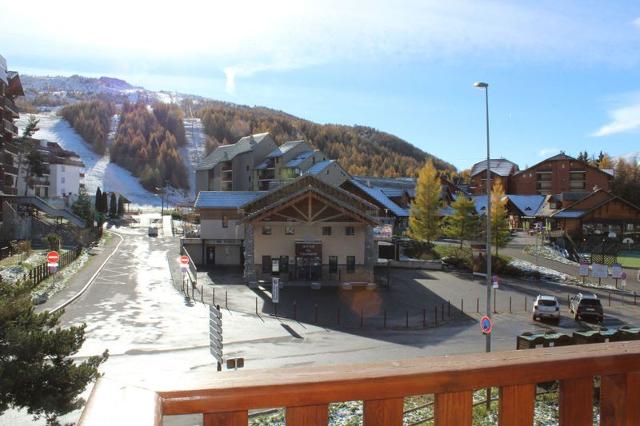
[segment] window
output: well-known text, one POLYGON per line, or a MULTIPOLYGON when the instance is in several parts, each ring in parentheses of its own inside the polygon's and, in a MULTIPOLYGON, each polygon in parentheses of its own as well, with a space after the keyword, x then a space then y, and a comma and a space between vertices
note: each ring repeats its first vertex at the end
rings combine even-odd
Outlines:
POLYGON ((352 226, 349 226, 345 227, 345 235, 350 236, 356 235, 355 234, 355 228, 352 226))
POLYGON ((322 235, 325 236, 330 236, 332 232, 332 230, 330 226, 323 226, 322 229, 322 235))
POLYGON ((280 260, 279 258, 280 263, 279 266, 280 272, 287 273, 288 273, 289 259, 289 257, 287 256, 280 256, 280 260))
POLYGON ((336 256, 329 256, 329 273, 337 273, 338 269, 338 257, 336 256))
POLYGON ((295 227, 292 225, 285 225, 285 235, 294 235, 295 233, 295 227))
POLYGON ((355 272, 355 256, 347 256, 346 259, 346 269, 347 273, 351 273, 355 272))
POLYGON ((271 256, 262 256, 262 273, 270 273, 272 269, 272 265, 271 256))
POLYGON ((222 227, 224 228, 228 228, 228 216, 224 215, 222 217, 222 227))
POLYGON ((271 235, 272 233, 271 225, 263 225, 262 228, 262 234, 265 235, 271 235))

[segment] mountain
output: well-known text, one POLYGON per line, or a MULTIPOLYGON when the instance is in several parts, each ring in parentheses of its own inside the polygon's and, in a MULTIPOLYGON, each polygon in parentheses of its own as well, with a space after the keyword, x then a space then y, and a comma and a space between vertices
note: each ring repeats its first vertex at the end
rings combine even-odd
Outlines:
POLYGON ((254 107, 213 100, 198 96, 165 91, 153 91, 131 85, 125 81, 109 77, 91 78, 74 75, 70 77, 42 77, 25 75, 21 77, 25 91, 24 110, 44 110, 56 108, 63 105, 99 98, 119 104, 141 101, 148 105, 158 101, 179 104, 188 116, 201 118, 209 140, 207 145, 210 150, 220 144, 231 143, 248 134, 269 131, 279 143, 289 140, 306 139, 330 157, 335 159, 353 174, 388 176, 414 176, 427 158, 432 158, 437 168, 456 171, 453 165, 419 149, 410 143, 394 135, 368 127, 333 124, 318 124, 284 112, 260 106, 254 107))

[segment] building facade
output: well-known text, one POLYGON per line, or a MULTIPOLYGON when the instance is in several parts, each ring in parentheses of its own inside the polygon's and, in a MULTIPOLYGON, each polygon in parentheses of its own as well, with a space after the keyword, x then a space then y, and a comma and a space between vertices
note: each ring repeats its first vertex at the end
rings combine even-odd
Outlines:
POLYGON ((242 267, 243 273, 248 282, 267 280, 276 275, 285 280, 314 281, 373 282, 373 269, 377 256, 372 229, 379 224, 375 218, 379 215, 376 206, 312 175, 304 175, 269 192, 224 192, 220 191, 200 192, 195 207, 201 218, 200 238, 183 240, 183 244, 196 264, 206 267, 231 266, 242 267))
POLYGON ((0 149, 3 149, 3 156, 0 160, 0 186, 3 194, 16 194, 16 182, 18 171, 10 148, 6 148, 7 144, 11 143, 18 135, 18 130, 13 121, 19 117, 19 112, 14 100, 20 96, 24 96, 24 92, 22 86, 18 73, 14 71, 8 71, 6 61, 4 57, 0 56, 0 149))
MULTIPOLYGON (((517 164, 505 159, 491 159, 489 163, 491 172, 491 180, 492 186, 495 181, 500 181, 506 193, 510 193, 512 190, 510 183, 511 176, 519 170, 517 164)), ((486 194, 487 160, 476 163, 473 165, 470 173, 470 190, 473 195, 479 195, 486 194)))

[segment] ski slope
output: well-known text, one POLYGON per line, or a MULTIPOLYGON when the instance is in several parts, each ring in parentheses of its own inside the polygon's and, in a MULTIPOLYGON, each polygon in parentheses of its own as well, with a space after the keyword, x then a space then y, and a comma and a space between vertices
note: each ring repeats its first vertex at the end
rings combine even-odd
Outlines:
POLYGON ((196 176, 195 169, 197 164, 204 155, 206 139, 201 121, 199 118, 184 118, 184 126, 186 135, 187 143, 185 147, 180 148, 180 153, 183 159, 189 178, 189 183, 190 189, 188 198, 195 201, 195 180, 196 176))
MULTIPOLYGON (((108 154, 101 156, 94 152, 65 120, 52 113, 44 113, 35 115, 39 120, 39 130, 33 137, 58 143, 63 148, 75 152, 81 158, 85 165, 85 174, 84 183, 90 196, 94 194, 98 186, 104 191, 120 193, 125 195, 136 208, 160 207, 161 203, 160 197, 148 191, 142 187, 137 178, 125 169, 111 162, 108 154)), ((16 123, 21 132, 27 122, 28 116, 23 114, 16 123)), ((182 201, 182 197, 178 192, 169 196, 171 202, 182 201)), ((113 129, 117 124, 117 118, 114 118, 113 129)))

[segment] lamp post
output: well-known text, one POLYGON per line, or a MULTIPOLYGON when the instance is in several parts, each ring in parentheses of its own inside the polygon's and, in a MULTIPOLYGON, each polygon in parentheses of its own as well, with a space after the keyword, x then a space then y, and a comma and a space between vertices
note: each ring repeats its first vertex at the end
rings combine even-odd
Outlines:
MULTIPOLYGON (((486 136, 486 194, 487 198, 486 213, 486 300, 486 315, 491 319, 491 231, 491 176, 490 153, 489 120, 488 89, 488 83, 482 82, 476 82, 473 87, 484 89, 485 93, 486 136)), ((491 333, 486 333, 486 352, 491 352, 491 333)))

